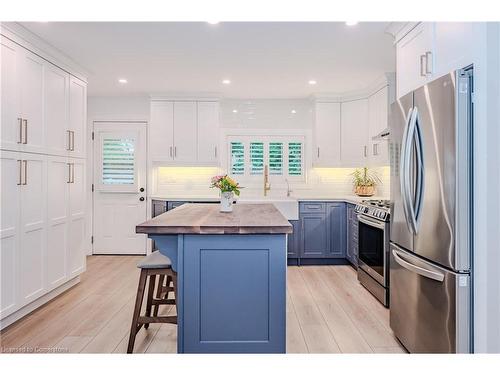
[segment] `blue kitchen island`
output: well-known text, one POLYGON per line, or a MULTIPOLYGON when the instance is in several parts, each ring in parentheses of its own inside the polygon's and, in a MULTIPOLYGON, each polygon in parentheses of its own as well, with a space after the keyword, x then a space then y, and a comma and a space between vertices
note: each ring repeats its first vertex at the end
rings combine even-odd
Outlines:
POLYGON ((292 226, 272 204, 236 204, 232 213, 221 213, 217 204, 185 204, 135 227, 137 233, 145 233, 154 241, 159 251, 171 259, 173 270, 177 272, 177 297, 178 333, 177 340, 179 353, 286 353, 286 290, 287 234, 292 232, 292 226))

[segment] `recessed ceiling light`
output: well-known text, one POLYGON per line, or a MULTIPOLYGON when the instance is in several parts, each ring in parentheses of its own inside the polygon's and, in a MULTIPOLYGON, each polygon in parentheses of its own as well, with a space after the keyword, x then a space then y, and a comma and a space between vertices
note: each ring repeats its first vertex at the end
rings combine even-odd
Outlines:
POLYGON ((237 109, 233 109, 232 112, 234 113, 238 113, 238 110, 237 109))
POLYGON ((292 109, 294 110, 291 110, 292 115, 293 114, 296 114, 297 113, 296 110, 292 109))
POLYGON ((309 85, 316 85, 317 83, 317 81, 315 80, 310 80, 308 81, 309 85))
POLYGON ((127 79, 121 78, 117 80, 119 81, 118 82, 122 84, 124 84, 128 83, 127 79))
POLYGON ((223 81, 222 79, 222 83, 226 85, 229 85, 231 82, 232 81, 228 79, 224 79, 223 81))
POLYGON ((348 26, 353 26, 358 24, 358 22, 356 21, 347 21, 344 23, 348 26))
POLYGON ((221 21, 208 21, 206 22, 212 25, 220 24, 218 23, 221 21))

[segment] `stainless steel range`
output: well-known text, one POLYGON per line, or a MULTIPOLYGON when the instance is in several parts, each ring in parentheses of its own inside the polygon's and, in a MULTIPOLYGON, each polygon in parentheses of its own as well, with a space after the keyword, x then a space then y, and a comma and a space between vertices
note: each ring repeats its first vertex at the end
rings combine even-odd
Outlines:
POLYGON ((390 206, 390 202, 386 200, 364 200, 356 206, 355 211, 357 212, 359 221, 358 230, 358 255, 359 259, 358 274, 358 279, 363 286, 367 289, 385 306, 389 307, 389 248, 390 206))

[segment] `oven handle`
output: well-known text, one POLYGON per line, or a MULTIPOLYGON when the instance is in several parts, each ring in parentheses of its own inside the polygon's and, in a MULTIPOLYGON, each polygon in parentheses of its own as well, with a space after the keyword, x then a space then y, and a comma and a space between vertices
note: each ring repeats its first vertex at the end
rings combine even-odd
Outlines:
POLYGON ((441 282, 443 282, 444 278, 444 274, 440 273, 421 267, 415 265, 404 259, 400 257, 399 253, 393 248, 392 253, 396 262, 401 266, 410 271, 418 274, 425 277, 441 282))
POLYGON ((369 219, 362 215, 358 215, 358 221, 359 221, 367 225, 380 229, 384 230, 385 228, 385 223, 383 223, 369 219))

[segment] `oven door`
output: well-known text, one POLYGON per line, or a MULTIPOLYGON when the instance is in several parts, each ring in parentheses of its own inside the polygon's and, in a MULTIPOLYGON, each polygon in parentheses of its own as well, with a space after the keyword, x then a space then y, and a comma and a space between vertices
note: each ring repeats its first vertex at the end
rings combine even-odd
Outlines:
POLYGON ((384 287, 388 286, 388 276, 387 272, 388 258, 387 254, 388 244, 388 238, 386 235, 386 223, 372 219, 362 215, 358 215, 359 224, 358 226, 359 266, 384 287))

